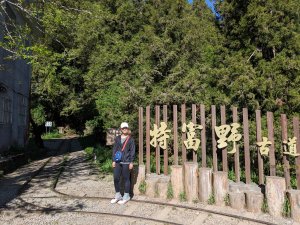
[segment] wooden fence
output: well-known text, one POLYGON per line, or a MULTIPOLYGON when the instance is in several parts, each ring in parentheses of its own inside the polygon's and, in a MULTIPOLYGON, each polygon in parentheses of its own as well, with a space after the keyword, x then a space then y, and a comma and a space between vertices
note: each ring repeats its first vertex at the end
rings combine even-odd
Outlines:
POLYGON ((165 175, 168 175, 169 159, 172 155, 172 161, 174 165, 186 162, 188 152, 184 143, 187 139, 187 133, 182 131, 180 140, 179 126, 190 121, 194 124, 198 124, 202 126, 201 131, 195 136, 201 140, 200 145, 197 151, 193 151, 191 159, 194 163, 201 157, 200 163, 203 168, 208 166, 207 161, 208 157, 212 158, 212 166, 214 171, 218 171, 218 162, 222 162, 222 171, 228 171, 228 158, 233 157, 232 159, 236 183, 241 180, 241 172, 245 172, 245 179, 246 183, 251 183, 251 166, 251 160, 257 162, 258 182, 260 185, 264 184, 264 175, 276 176, 276 154, 279 161, 282 157, 282 162, 277 162, 283 165, 284 176, 286 180, 287 187, 291 188, 290 166, 291 162, 295 162, 296 177, 297 189, 300 189, 300 157, 283 154, 284 150, 286 152, 288 147, 286 142, 289 138, 288 134, 292 134, 296 139, 296 144, 291 147, 296 147, 296 153, 300 153, 299 118, 295 116, 292 120, 292 125, 293 129, 289 131, 289 122, 285 114, 281 114, 280 123, 281 135, 280 140, 274 138, 274 117, 272 112, 267 112, 266 119, 267 138, 270 143, 268 156, 264 156, 260 153, 260 149, 257 145, 258 142, 262 142, 263 137, 262 120, 261 110, 255 110, 255 120, 253 123, 256 129, 252 133, 256 132, 255 143, 250 143, 250 133, 248 109, 244 107, 239 118, 238 109, 234 107, 227 111, 226 106, 221 106, 217 117, 217 107, 213 104, 210 109, 210 113, 206 115, 206 110, 203 104, 199 105, 193 104, 188 110, 192 114, 187 117, 187 107, 183 103, 179 113, 177 105, 173 105, 172 109, 166 105, 161 106, 157 105, 155 107, 147 106, 144 113, 144 107, 139 107, 139 164, 146 164, 146 173, 151 173, 150 167, 151 152, 155 152, 155 169, 157 174, 160 174, 161 168, 161 160, 163 157, 163 170, 165 175), (217 145, 218 137, 216 136, 215 127, 229 123, 238 123, 241 119, 241 126, 239 131, 242 136, 241 144, 237 144, 237 150, 233 156, 229 155, 228 148, 218 149, 217 145), (172 124, 170 136, 172 136, 173 142, 172 144, 168 138, 168 146, 173 146, 162 150, 158 144, 155 148, 150 145, 151 137, 150 133, 153 128, 153 123, 160 127, 160 122, 164 122, 169 125, 172 124), (256 158, 251 158, 250 146, 255 145, 256 158), (264 174, 264 163, 269 163, 269 174, 264 174), (275 151, 275 143, 280 143, 280 150, 275 151), (151 121, 151 111, 154 115, 151 121), (179 151, 179 144, 181 143, 181 151, 179 151), (230 117, 230 121, 225 116, 230 117), (146 148, 146 154, 143 153, 146 148), (180 113, 180 118, 177 117, 180 113), (160 154, 163 150, 163 155, 160 154), (144 142, 144 135, 146 141, 144 142))

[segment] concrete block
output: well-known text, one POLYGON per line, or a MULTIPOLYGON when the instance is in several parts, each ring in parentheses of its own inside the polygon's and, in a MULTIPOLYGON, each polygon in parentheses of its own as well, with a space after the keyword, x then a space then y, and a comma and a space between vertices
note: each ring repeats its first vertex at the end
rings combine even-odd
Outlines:
POLYGON ((156 197, 163 199, 167 199, 167 198, 168 182, 158 182, 157 185, 156 193, 156 197))
POLYGON ((138 167, 134 167, 133 177, 132 181, 133 189, 133 193, 136 194, 140 194, 139 190, 139 186, 142 181, 145 181, 145 165, 139 165, 138 167))
POLYGON ((179 195, 184 191, 184 187, 183 170, 183 166, 175 165, 173 166, 171 166, 171 183, 173 190, 173 195, 175 199, 179 199, 179 195))
POLYGON ((166 198, 167 186, 170 181, 170 177, 169 176, 153 174, 148 174, 147 173, 145 183, 146 181, 146 193, 145 193, 148 197, 155 198, 157 197, 166 198))
POLYGON ((207 202, 210 197, 212 194, 212 169, 210 168, 199 168, 199 200, 202 202, 207 202))
POLYGON ((154 174, 147 174, 145 182, 146 182, 146 192, 145 194, 149 197, 154 198, 158 195, 156 194, 157 192, 157 184, 159 181, 160 177, 158 175, 154 174))
POLYGON ((256 213, 260 213, 261 212, 261 208, 264 200, 264 196, 261 192, 247 191, 245 192, 246 202, 246 207, 247 211, 256 213))
POLYGON ((282 211, 285 198, 285 194, 286 188, 285 178, 274 176, 267 176, 266 179, 266 196, 270 215, 277 217, 282 217, 282 211))
POLYGON ((216 205, 223 206, 225 206, 224 198, 225 198, 227 194, 229 189, 228 180, 228 173, 226 172, 213 172, 213 191, 216 205))
POLYGON ((198 163, 188 162, 187 161, 184 165, 184 174, 185 174, 184 178, 185 182, 184 184, 186 196, 187 200, 191 202, 194 200, 198 200, 198 184, 199 186, 198 177, 198 163))
POLYGON ((230 206, 235 209, 239 210, 243 210, 245 207, 245 196, 244 192, 228 192, 229 196, 230 206))

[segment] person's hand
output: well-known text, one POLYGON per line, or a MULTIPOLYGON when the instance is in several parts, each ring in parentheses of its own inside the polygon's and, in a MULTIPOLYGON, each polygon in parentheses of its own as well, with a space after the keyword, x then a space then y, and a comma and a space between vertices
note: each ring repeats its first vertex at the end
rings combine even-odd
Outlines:
POLYGON ((116 164, 114 161, 112 164, 113 169, 114 167, 115 169, 116 164))
POLYGON ((133 168, 133 163, 130 163, 129 166, 129 170, 132 170, 133 168))

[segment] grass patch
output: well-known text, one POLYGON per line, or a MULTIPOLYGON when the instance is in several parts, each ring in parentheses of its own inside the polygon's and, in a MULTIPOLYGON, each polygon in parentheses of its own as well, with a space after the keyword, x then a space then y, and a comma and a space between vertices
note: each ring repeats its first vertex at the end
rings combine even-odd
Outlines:
POLYGON ((86 147, 84 151, 85 151, 86 157, 89 159, 93 159, 94 157, 94 147, 86 147))
POLYGON ((155 197, 159 197, 159 192, 158 187, 159 186, 155 185, 155 197))
POLYGON ((237 181, 236 180, 235 172, 233 170, 229 170, 228 173, 228 179, 233 181, 237 181))
POLYGON ((198 199, 194 199, 191 201, 195 204, 196 204, 200 201, 198 199))
POLYGON ((174 193, 173 195, 173 190, 171 182, 168 183, 167 194, 167 199, 169 199, 169 200, 173 198, 174 196, 173 197, 174 193))
POLYGON ((184 192, 180 192, 179 197, 180 202, 184 202, 187 201, 186 193, 184 192))
POLYGON ((214 194, 212 194, 209 196, 209 200, 208 198, 207 202, 210 206, 211 205, 215 204, 215 198, 214 194))
POLYGON ((138 188, 141 194, 145 194, 146 192, 146 185, 147 187, 145 180, 141 181, 141 182, 138 188))
POLYGON ((267 200, 264 196, 264 198, 263 203, 261 209, 263 213, 268 213, 269 212, 267 200))
POLYGON ((42 135, 42 139, 44 140, 51 139, 61 138, 64 136, 61 134, 57 132, 59 131, 51 131, 53 132, 46 133, 42 135))
POLYGON ((230 200, 228 192, 224 198, 224 201, 226 206, 230 206, 230 200))
POLYGON ((290 218, 291 216, 291 207, 290 202, 287 196, 285 196, 285 198, 282 211, 282 216, 285 217, 290 218))

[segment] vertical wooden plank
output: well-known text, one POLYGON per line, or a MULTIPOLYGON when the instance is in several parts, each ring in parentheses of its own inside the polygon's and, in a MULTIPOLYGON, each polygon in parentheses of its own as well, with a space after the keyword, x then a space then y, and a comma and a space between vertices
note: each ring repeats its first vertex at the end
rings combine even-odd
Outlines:
MULTIPOLYGON (((160 147, 161 146, 157 145, 156 150, 156 173, 159 174, 160 174, 160 147)), ((159 129, 160 125, 160 107, 161 106, 157 105, 155 107, 155 123, 158 127, 159 129)))
MULTIPOLYGON (((164 151, 164 175, 168 175, 168 146, 164 151)), ((163 108, 163 120, 167 125, 167 119, 168 121, 167 114, 167 105, 164 105, 163 108)))
POLYGON ((140 165, 144 164, 143 157, 143 107, 139 107, 139 163, 140 165))
POLYGON ((147 106, 146 109, 146 173, 150 174, 151 173, 150 164, 150 106, 147 106))
POLYGON ((243 126, 244 144, 245 164, 245 168, 246 182, 247 184, 251 183, 251 179, 250 162, 250 154, 249 137, 249 127, 248 114, 248 110, 247 108, 243 108, 243 126))
POLYGON ((201 131, 201 142, 202 158, 202 166, 203 168, 207 166, 206 157, 206 134, 205 117, 205 105, 201 104, 200 107, 201 120, 201 124, 203 128, 201 131))
MULTIPOLYGON (((259 185, 265 184, 264 183, 264 175, 263 160, 262 156, 261 156, 259 148, 257 146, 258 162, 259 180, 259 185)), ((256 110, 256 140, 257 142, 261 142, 262 140, 261 121, 261 112, 260 110, 256 110)))
MULTIPOLYGON (((290 184, 290 167, 288 159, 286 154, 283 154, 284 172, 285 179, 286 183, 287 189, 290 189, 291 185, 290 184)), ((282 142, 283 144, 283 141, 287 141, 288 139, 288 131, 287 122, 287 118, 285 114, 281 114, 281 124, 282 138, 282 142)), ((282 152, 286 151, 286 145, 282 144, 282 148, 282 152)))
POLYGON ((173 105, 173 127, 174 143, 174 164, 177 165, 178 165, 178 120, 177 109, 177 105, 173 105))
MULTIPOLYGON (((239 152, 239 145, 237 144, 236 148, 236 152, 234 156, 235 170, 235 172, 236 182, 240 182, 240 169, 239 152)), ((232 109, 233 117, 233 123, 238 123, 238 114, 237 107, 233 107, 232 109)))
MULTIPOLYGON (((223 170, 224 172, 228 172, 228 165, 227 152, 227 148, 223 148, 225 149, 222 149, 222 160, 223 170)), ((224 105, 222 105, 221 108, 221 125, 225 125, 226 123, 226 109, 224 105)))
POLYGON ((273 117, 273 113, 271 112, 267 112, 267 120, 268 136, 268 140, 272 142, 271 146, 270 147, 269 155, 270 163, 270 176, 276 176, 276 172, 275 157, 275 151, 274 134, 273 117))
MULTIPOLYGON (((186 139, 186 133, 183 133, 182 131, 182 159, 183 163, 186 162, 186 148, 184 144, 184 142, 186 139)), ((182 127, 185 122, 186 124, 186 106, 187 105, 183 104, 181 106, 181 121, 182 127)))
POLYGON ((214 105, 211 106, 212 122, 212 143, 213 147, 212 145, 213 153, 213 171, 218 171, 218 167, 217 162, 218 162, 217 157, 217 145, 215 129, 216 123, 216 106, 214 105))
MULTIPOLYGON (((197 121, 196 120, 196 105, 194 104, 192 104, 192 121, 196 126, 197 121)), ((197 152, 195 151, 193 151, 193 162, 197 162, 197 152)))
MULTIPOLYGON (((298 155, 299 153, 300 155, 300 141, 299 124, 299 119, 298 117, 294 117, 293 120, 293 127, 294 135, 297 139, 296 146, 298 155)), ((297 185, 297 189, 300 190, 300 156, 299 156, 295 158, 296 166, 296 173, 297 185)))

